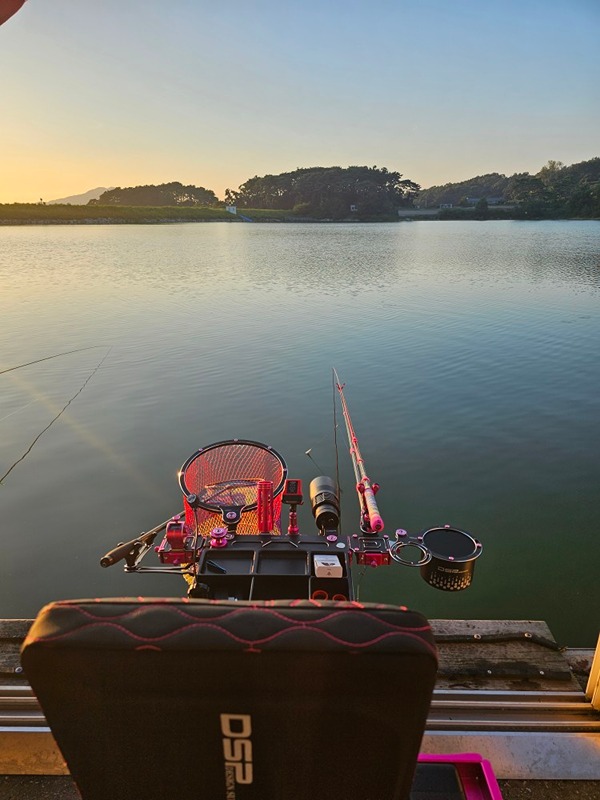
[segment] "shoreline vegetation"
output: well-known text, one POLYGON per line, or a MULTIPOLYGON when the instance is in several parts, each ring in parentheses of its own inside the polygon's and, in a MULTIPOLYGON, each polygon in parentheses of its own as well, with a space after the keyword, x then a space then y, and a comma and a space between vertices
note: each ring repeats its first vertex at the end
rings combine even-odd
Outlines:
POLYGON ((291 172, 250 178, 235 191, 226 189, 224 202, 210 189, 173 182, 166 184, 107 189, 84 205, 81 197, 88 198, 91 193, 63 199, 69 202, 10 203, 0 204, 0 225, 73 224, 158 224, 192 222, 276 222, 289 223, 322 222, 367 223, 424 220, 491 220, 600 219, 600 156, 569 166, 551 160, 535 175, 520 173, 509 177, 496 173, 477 176, 466 181, 424 189, 398 172, 375 166, 327 167, 302 168, 291 172))
POLYGON ((94 206, 26 204, 0 204, 0 227, 34 225, 94 225, 117 224, 170 224, 216 222, 237 224, 247 222, 255 223, 268 222, 299 224, 306 223, 345 223, 349 224, 420 221, 451 221, 538 220, 542 219, 565 220, 599 220, 600 216, 555 215, 551 217, 525 214, 516 206, 489 207, 486 214, 473 208, 420 209, 403 208, 395 215, 376 215, 361 219, 351 216, 343 218, 321 218, 294 215, 288 211, 273 209, 240 209, 236 215, 219 208, 205 207, 184 208, 175 206, 154 207, 140 206, 94 206))

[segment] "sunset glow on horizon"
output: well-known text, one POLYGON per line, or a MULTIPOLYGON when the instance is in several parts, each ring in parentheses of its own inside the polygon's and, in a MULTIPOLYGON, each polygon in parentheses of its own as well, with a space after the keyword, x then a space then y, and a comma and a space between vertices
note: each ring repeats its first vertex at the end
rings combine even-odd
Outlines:
POLYGON ((263 0, 217 4, 203 0, 103 0, 30 0, 0 28, 0 69, 3 77, 2 120, 0 127, 0 202, 39 202, 82 193, 94 188, 178 181, 211 189, 220 197, 255 175, 291 171, 301 166, 383 165, 426 187, 488 173, 536 172, 551 158, 568 164, 600 156, 600 62, 597 45, 600 32, 600 5, 592 0, 526 0, 484 4, 463 0, 425 0, 415 3, 380 0, 367 4, 356 0, 292 4, 263 0))

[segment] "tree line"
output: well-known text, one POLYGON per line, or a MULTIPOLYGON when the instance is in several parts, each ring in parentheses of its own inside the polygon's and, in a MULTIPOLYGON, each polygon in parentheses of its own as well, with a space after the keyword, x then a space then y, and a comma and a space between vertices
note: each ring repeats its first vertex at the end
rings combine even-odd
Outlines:
POLYGON ((222 205, 213 191, 205 188, 191 185, 185 186, 178 182, 171 182, 166 184, 156 185, 146 185, 124 188, 118 187, 105 191, 96 199, 88 201, 88 205, 155 206, 178 206, 182 207, 197 206, 203 206, 212 207, 222 205))
MULTIPOLYGON (((351 166, 347 168, 335 167, 320 167, 300 169, 277 175, 256 176, 248 180, 235 191, 227 189, 224 204, 246 209, 263 209, 289 211, 292 216, 320 219, 358 219, 381 218, 387 215, 396 218, 398 208, 411 206, 420 188, 418 184, 387 168, 351 166)), ((164 206, 224 206, 212 191, 202 187, 186 186, 176 182, 124 188, 119 187, 105 191, 98 199, 90 201, 88 205, 164 206)))
POLYGON ((441 216, 458 216, 460 207, 470 209, 476 218, 485 218, 507 216, 519 218, 600 217, 600 157, 568 166, 556 161, 550 161, 536 174, 516 173, 509 177, 498 173, 490 173, 459 182, 422 190, 418 184, 385 167, 368 166, 302 168, 276 175, 253 176, 236 190, 227 189, 224 201, 219 200, 211 189, 174 182, 163 184, 110 189, 88 205, 107 206, 198 207, 219 208, 229 205, 244 209, 258 209, 275 211, 297 218, 341 220, 397 219, 398 211, 415 207, 454 206, 440 211, 441 216), (493 214, 492 204, 509 204, 513 209, 493 214))
POLYGON ((483 200, 488 207, 490 198, 514 206, 513 217, 522 218, 562 218, 567 217, 600 218, 600 157, 566 166, 562 162, 551 160, 537 173, 533 175, 527 172, 514 174, 508 177, 497 173, 486 174, 461 182, 432 187, 421 192, 417 201, 421 207, 439 207, 444 205, 461 206, 470 206, 480 202, 479 211, 485 210, 483 200))

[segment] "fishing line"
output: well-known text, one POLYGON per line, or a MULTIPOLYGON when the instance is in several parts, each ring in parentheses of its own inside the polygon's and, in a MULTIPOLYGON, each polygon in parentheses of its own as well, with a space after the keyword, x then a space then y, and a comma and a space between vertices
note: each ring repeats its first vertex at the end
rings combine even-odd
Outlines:
POLYGON ((81 352, 91 349, 102 347, 102 345, 97 345, 95 346, 85 347, 52 355, 47 357, 23 364, 11 367, 11 368, 0 370, 0 375, 35 364, 40 363, 44 361, 64 356, 69 354, 81 352))
POLYGON ((360 601, 360 590, 363 578, 367 571, 367 567, 365 565, 362 570, 359 574, 356 583, 355 592, 356 598, 355 596, 356 601, 360 601))
MULTIPOLYGON (((25 459, 42 436, 64 412, 69 406, 80 394, 105 361, 113 347, 109 347, 106 353, 101 360, 88 377, 80 388, 42 431, 37 435, 23 455, 16 461, 11 466, 0 479, 0 486, 4 481, 16 466, 25 459)), ((82 348, 87 350, 93 348, 82 348)))
POLYGON ((313 459, 311 454, 312 450, 310 447, 306 452, 305 450, 305 455, 312 461, 320 472, 323 473, 322 469, 314 459, 313 459))
POLYGON ((31 401, 25 405, 11 412, 5 416, 1 418, 0 417, 0 422, 1 422, 18 413, 22 411, 28 407, 36 402, 38 402, 37 400, 33 400, 31 401))

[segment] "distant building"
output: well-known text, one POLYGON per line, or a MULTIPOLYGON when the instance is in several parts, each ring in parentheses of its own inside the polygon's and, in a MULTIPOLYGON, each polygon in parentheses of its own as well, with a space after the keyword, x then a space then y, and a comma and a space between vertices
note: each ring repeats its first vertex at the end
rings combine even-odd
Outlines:
POLYGON ((488 205, 498 205, 503 204, 505 198, 496 196, 489 196, 484 198, 476 197, 467 197, 466 199, 468 204, 474 206, 482 199, 485 199, 488 205))
POLYGON ((228 205, 230 206, 226 206, 225 209, 227 212, 232 214, 235 215, 237 214, 237 209, 235 205, 228 205))

